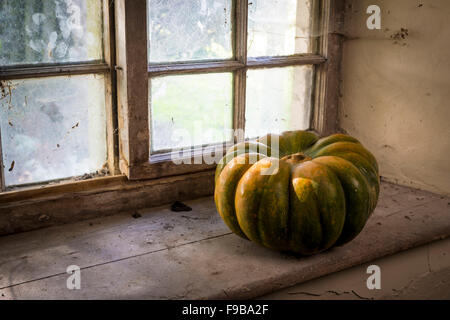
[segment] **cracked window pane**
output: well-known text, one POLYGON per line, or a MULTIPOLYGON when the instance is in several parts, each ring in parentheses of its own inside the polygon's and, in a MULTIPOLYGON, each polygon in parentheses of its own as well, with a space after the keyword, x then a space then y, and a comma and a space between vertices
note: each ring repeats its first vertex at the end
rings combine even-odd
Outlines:
POLYGON ((294 67, 274 68, 267 69, 249 70, 247 74, 246 121, 245 129, 247 138, 254 138, 269 133, 279 133, 290 130, 307 130, 310 126, 310 121, 313 77, 313 67, 309 66, 298 66, 294 67))
POLYGON ((94 172, 101 169, 106 160, 105 80, 103 75, 81 75, 68 77, 55 77, 7 81, 2 81, 0 91, 0 124, 5 178, 7 186, 35 183, 76 176, 94 172))
POLYGON ((48 63, 98 61, 103 59, 102 46, 102 0, 21 0, 7 1, 1 0, 0 5, 0 65, 14 65, 48 63))
POLYGON ((314 51, 314 29, 313 24, 318 20, 314 18, 314 0, 254 0, 249 1, 248 34, 248 57, 271 56, 280 56, 304 53, 310 53, 314 51))
POLYGON ((230 140, 232 136, 232 73, 218 73, 214 74, 184 75, 160 77, 151 79, 151 147, 152 153, 163 150, 168 151, 174 148, 178 148, 225 142, 230 140))
POLYGON ((186 1, 176 0, 147 0, 148 16, 149 51, 148 58, 150 63, 200 60, 227 59, 232 59, 232 43, 231 39, 232 31, 232 0, 190 0, 186 1))

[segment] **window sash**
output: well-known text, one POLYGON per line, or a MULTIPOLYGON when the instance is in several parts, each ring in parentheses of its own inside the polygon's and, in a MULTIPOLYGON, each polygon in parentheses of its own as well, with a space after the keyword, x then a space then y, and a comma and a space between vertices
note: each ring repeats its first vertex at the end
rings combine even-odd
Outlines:
MULTIPOLYGON (((189 74, 215 72, 233 72, 234 83, 233 112, 233 129, 245 128, 246 73, 248 69, 292 66, 309 64, 315 66, 315 73, 311 129, 322 135, 330 133, 336 129, 338 90, 338 75, 341 56, 342 38, 340 34, 343 21, 343 0, 317 0, 320 8, 320 36, 318 42, 318 49, 315 54, 299 54, 290 56, 247 58, 247 22, 248 0, 233 0, 234 16, 233 41, 234 59, 221 61, 199 61, 186 63, 154 64, 147 64, 147 15, 146 0, 119 0, 113 1, 103 0, 104 30, 104 61, 99 63, 90 63, 4 68, 0 68, 0 79, 15 79, 27 77, 43 77, 53 75, 63 75, 97 73, 103 73, 108 78, 106 94, 107 114, 107 148, 109 169, 113 174, 124 173, 131 179, 156 178, 212 169, 215 165, 174 165, 170 160, 169 154, 157 154, 150 162, 150 140, 148 86, 151 77, 173 74, 189 74)), ((0 162, 0 191, 3 179, 3 167, 0 162)))
POLYGON ((311 129, 320 134, 325 134, 335 130, 337 91, 331 86, 336 86, 339 56, 334 54, 341 48, 337 35, 340 25, 343 0, 317 0, 320 21, 314 23, 320 30, 316 53, 286 56, 247 58, 248 0, 234 0, 233 42, 234 60, 179 62, 156 64, 149 64, 143 57, 147 57, 147 0, 128 1, 120 0, 116 3, 118 66, 118 79, 120 150, 120 170, 131 179, 154 178, 206 170, 215 167, 207 164, 198 164, 176 165, 171 162, 169 153, 152 155, 150 160, 150 131, 149 120, 150 116, 148 91, 150 78, 167 75, 192 74, 219 72, 233 72, 233 129, 245 129, 246 73, 248 69, 306 65, 315 65, 315 73, 311 129))
MULTIPOLYGON (((115 63, 115 38, 114 1, 102 0, 103 26, 103 60, 99 61, 43 64, 20 65, 4 66, 0 67, 0 81, 7 80, 17 80, 29 78, 37 78, 57 76, 65 76, 89 74, 103 74, 105 78, 105 96, 107 139, 106 143, 107 149, 107 160, 109 169, 111 173, 115 174, 119 173, 118 166, 118 152, 116 147, 118 143, 117 132, 117 123, 115 75, 114 69, 115 63)), ((3 159, 1 147, 1 135, 0 138, 0 192, 7 190, 5 186, 3 159)), ((34 183, 31 185, 38 185, 43 183, 34 183)))

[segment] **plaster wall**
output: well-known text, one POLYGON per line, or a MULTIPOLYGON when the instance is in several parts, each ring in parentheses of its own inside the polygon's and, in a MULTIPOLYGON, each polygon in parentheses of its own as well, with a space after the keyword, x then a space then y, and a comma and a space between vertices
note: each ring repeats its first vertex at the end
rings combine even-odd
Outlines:
POLYGON ((379 162, 381 175, 385 180, 442 194, 450 194, 450 15, 450 0, 347 0, 345 8, 345 37, 339 107, 339 121, 341 130, 356 137, 373 152, 379 162), (366 21, 369 16, 366 12, 369 5, 378 5, 381 9, 381 30, 369 30, 366 25, 366 21))

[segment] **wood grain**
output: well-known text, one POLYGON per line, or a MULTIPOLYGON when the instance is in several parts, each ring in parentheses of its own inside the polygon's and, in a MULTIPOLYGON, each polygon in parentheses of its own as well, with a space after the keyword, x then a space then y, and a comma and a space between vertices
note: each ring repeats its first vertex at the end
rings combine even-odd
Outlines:
POLYGON ((338 107, 340 79, 340 70, 342 58, 343 37, 342 32, 344 19, 343 15, 344 11, 344 0, 325 0, 319 3, 323 5, 320 10, 321 16, 321 35, 319 43, 319 54, 327 59, 324 64, 317 65, 316 70, 315 93, 316 91, 314 106, 312 124, 312 128, 322 136, 328 135, 337 132, 338 126, 338 107))
POLYGON ((178 200, 182 201, 188 199, 211 195, 214 189, 214 170, 153 180, 135 181, 128 181, 125 176, 109 177, 77 182, 61 186, 49 187, 44 190, 36 189, 25 191, 7 192, 0 195, 0 235, 26 231, 98 217, 116 214, 122 212, 130 212, 147 207, 157 206, 178 200))
POLYGON ((105 62, 109 65, 109 72, 105 74, 105 101, 106 113, 107 155, 107 161, 109 172, 113 175, 120 174, 119 170, 118 127, 117 100, 117 83, 115 65, 116 67, 115 32, 115 20, 114 1, 103 1, 104 23, 103 41, 105 62))
POLYGON ((150 65, 148 69, 149 76, 153 77, 165 75, 184 74, 212 73, 229 72, 245 67, 245 65, 237 61, 211 61, 209 62, 181 63, 161 64, 154 65, 150 65))
POLYGON ((28 78, 36 78, 54 76, 73 75, 77 75, 99 73, 106 73, 110 70, 108 64, 101 62, 94 62, 90 63, 70 64, 53 65, 27 66, 10 67, 2 69, 0 67, 0 79, 3 80, 21 79, 28 78))
POLYGON ((146 0, 138 0, 130 1, 120 0, 115 2, 116 40, 117 82, 118 108, 119 146, 120 159, 118 164, 123 174, 129 174, 128 168, 148 162, 149 158, 148 97, 147 43, 147 29, 146 0))

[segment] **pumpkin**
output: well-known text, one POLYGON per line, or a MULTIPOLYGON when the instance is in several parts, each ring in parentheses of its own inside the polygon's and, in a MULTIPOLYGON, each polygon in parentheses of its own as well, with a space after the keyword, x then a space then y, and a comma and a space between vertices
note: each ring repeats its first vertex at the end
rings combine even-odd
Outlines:
POLYGON ((269 134, 255 141, 242 142, 230 148, 216 168, 214 198, 218 212, 228 227, 236 234, 271 249, 294 252, 304 255, 311 255, 348 242, 360 233, 374 209, 378 200, 379 188, 378 164, 375 158, 357 139, 345 134, 335 134, 319 139, 317 135, 308 131, 288 131, 279 135, 269 134), (271 147, 274 138, 278 138, 278 154, 271 147), (266 174, 270 168, 277 168, 270 174, 266 174))

